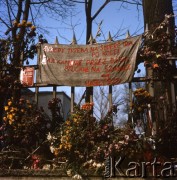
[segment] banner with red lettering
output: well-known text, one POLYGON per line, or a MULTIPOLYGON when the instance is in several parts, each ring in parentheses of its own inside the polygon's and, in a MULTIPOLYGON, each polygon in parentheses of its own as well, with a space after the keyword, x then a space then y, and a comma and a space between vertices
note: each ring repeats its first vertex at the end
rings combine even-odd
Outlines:
POLYGON ((44 44, 41 45, 41 49, 38 74, 37 79, 37 84, 45 84, 71 86, 94 86, 115 85, 131 81, 133 77, 136 62, 137 52, 141 43, 141 36, 135 36, 137 37, 127 38, 127 39, 114 42, 110 42, 102 44, 84 45, 78 45, 44 44))

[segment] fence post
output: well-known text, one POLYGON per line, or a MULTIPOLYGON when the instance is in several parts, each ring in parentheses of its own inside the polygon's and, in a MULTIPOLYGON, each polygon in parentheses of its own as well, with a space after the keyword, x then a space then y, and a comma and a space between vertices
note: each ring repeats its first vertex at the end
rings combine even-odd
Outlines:
MULTIPOLYGON (((57 86, 53 86, 53 98, 56 98, 57 96, 57 86)), ((55 43, 54 44, 58 45, 59 44, 58 37, 56 35, 55 43)))
POLYGON ((132 114, 132 100, 133 102, 132 93, 132 84, 133 83, 129 82, 129 118, 128 118, 132 123, 133 126, 134 124, 134 122, 132 114))
MULTIPOLYGON (((110 85, 109 88, 109 108, 111 109, 113 104, 112 99, 112 85, 110 85)), ((112 42, 113 40, 111 36, 110 30, 109 32, 107 42, 112 42)))
POLYGON ((35 87, 35 102, 38 106, 38 100, 39 102, 38 98, 39 100, 38 95, 39 91, 39 87, 35 87))
POLYGON ((75 93, 75 89, 72 85, 71 90, 71 113, 75 112, 74 111, 74 107, 75 93))
MULTIPOLYGON (((128 116, 129 122, 130 120, 133 126, 134 124, 134 122, 132 114, 132 103, 133 99, 132 96, 132 84, 133 83, 129 82, 129 118, 128 116)), ((131 36, 129 30, 128 30, 126 34, 126 38, 130 38, 131 36)))
MULTIPOLYGON (((38 66, 40 62, 41 50, 41 42, 38 42, 37 49, 38 58, 37 59, 37 64, 38 66)), ((38 96, 39 92, 39 88, 37 85, 35 88, 35 95, 34 99, 38 107, 38 102, 39 100, 38 96)), ((37 78, 39 74, 38 73, 38 68, 36 71, 36 81, 37 79, 37 78)))
POLYGON ((57 86, 53 86, 53 98, 56 98, 57 94, 57 86))
MULTIPOLYGON (((85 102, 93 102, 93 87, 86 87, 86 93, 85 102)), ((96 44, 96 40, 92 38, 94 37, 92 35, 91 33, 90 38, 88 42, 90 44, 96 44)))
MULTIPOLYGON (((75 87, 72 86, 71 89, 71 113, 75 112, 74 111, 74 107, 75 95, 75 87)), ((73 38, 71 44, 72 45, 76 45, 77 43, 76 37, 74 31, 73 33, 73 38)))

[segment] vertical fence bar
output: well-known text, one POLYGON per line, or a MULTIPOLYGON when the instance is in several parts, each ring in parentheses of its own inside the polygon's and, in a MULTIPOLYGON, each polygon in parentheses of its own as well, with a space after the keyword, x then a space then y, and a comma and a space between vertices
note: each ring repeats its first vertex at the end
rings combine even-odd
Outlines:
POLYGON ((132 124, 133 126, 134 124, 132 113, 132 105, 133 101, 132 94, 132 84, 130 81, 129 86, 129 119, 131 120, 132 124))
POLYGON ((39 87, 35 87, 35 101, 38 106, 39 99, 38 96, 39 91, 39 87))
MULTIPOLYGON (((37 60, 37 64, 38 66, 40 62, 41 50, 41 44, 39 41, 37 47, 38 56, 37 60)), ((38 96, 39 92, 39 88, 37 85, 35 88, 35 95, 34 99, 38 107, 39 97, 38 96)), ((39 75, 38 72, 38 67, 36 70, 36 81, 38 76, 39 75)))
POLYGON ((57 94, 57 86, 53 86, 53 98, 56 98, 57 94))
MULTIPOLYGON (((57 86, 53 86, 53 98, 56 98, 57 96, 57 86)), ((54 44, 58 45, 59 43, 57 35, 54 43, 54 44)))
POLYGON ((71 87, 71 113, 75 112, 74 111, 74 107, 75 93, 75 88, 73 87, 71 87))
POLYGON ((112 99, 112 86, 109 86, 109 107, 111 108, 113 104, 112 99))
MULTIPOLYGON (((93 102, 93 87, 86 87, 86 91, 85 102, 93 102)), ((96 41, 93 37, 91 33, 88 43, 92 45, 92 44, 96 44, 96 41)))
MULTIPOLYGON (((113 103, 112 100, 112 87, 110 84, 109 89, 109 108, 112 108, 113 103)), ((109 32, 107 42, 112 42, 113 41, 110 31, 109 32)))
MULTIPOLYGON (((71 113, 75 112, 74 111, 74 107, 75 95, 75 88, 73 85, 71 88, 71 113)), ((73 38, 71 44, 72 45, 76 45, 77 43, 76 37, 74 31, 73 33, 73 38)))

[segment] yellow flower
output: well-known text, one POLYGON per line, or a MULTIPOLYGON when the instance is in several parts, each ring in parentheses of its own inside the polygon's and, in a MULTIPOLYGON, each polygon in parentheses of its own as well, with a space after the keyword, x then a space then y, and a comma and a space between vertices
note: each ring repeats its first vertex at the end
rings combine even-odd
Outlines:
POLYGON ((18 24, 19 23, 15 20, 13 23, 14 26, 17 26, 18 24))
POLYGON ((22 25, 26 25, 26 20, 22 20, 22 25))
POLYGON ((13 108, 15 107, 11 108, 15 111, 17 111, 17 108, 13 108))
POLYGON ((79 119, 73 118, 73 122, 74 120, 75 124, 78 120, 79 119))
POLYGON ((12 105, 12 101, 10 101, 7 103, 9 107, 10 106, 12 105))
POLYGON ((71 144, 68 144, 68 149, 70 150, 72 146, 71 144))
POLYGON ((13 115, 11 114, 9 114, 8 117, 11 121, 13 119, 13 115))
POLYGON ((28 108, 32 108, 32 105, 28 105, 28 108))
POLYGON ((7 117, 3 117, 3 120, 6 121, 7 119, 7 117))
POLYGON ((142 111, 142 108, 140 107, 138 107, 138 111, 142 111))
POLYGON ((59 147, 59 149, 62 149, 62 144, 60 144, 59 147))
POLYGON ((70 121, 68 120, 64 123, 66 123, 66 125, 70 125, 70 121))
POLYGON ((27 27, 31 27, 32 25, 32 23, 31 22, 27 22, 26 25, 27 27))
POLYGON ((22 27, 22 24, 18 23, 17 27, 22 27))
POLYGON ((31 30, 34 31, 36 30, 36 27, 35 26, 31 26, 31 30))
POLYGON ((9 119, 9 123, 10 125, 15 121, 11 119, 10 121, 9 119))
POLYGON ((68 130, 66 130, 66 134, 69 134, 70 131, 68 130))
POLYGON ((8 111, 9 107, 8 109, 8 106, 6 106, 4 107, 5 111, 8 111))

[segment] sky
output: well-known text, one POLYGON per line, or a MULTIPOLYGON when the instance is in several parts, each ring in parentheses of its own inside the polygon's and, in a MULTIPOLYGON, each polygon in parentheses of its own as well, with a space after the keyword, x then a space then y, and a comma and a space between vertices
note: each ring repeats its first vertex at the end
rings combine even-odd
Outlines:
MULTIPOLYGON (((143 32, 143 19, 141 7, 139 7, 139 11, 137 11, 137 7, 132 5, 130 5, 127 7, 118 7, 119 3, 113 2, 111 2, 106 6, 94 21, 93 24, 93 36, 94 38, 98 29, 98 25, 102 20, 102 24, 101 29, 103 32, 98 40, 103 41, 107 40, 108 32, 110 31, 113 37, 120 29, 124 29, 120 32, 120 34, 124 34, 128 30, 129 30, 131 35, 135 33, 137 30, 141 29, 140 33, 143 32)), ((52 20, 48 21, 45 23, 45 27, 50 27, 46 29, 50 32, 50 36, 45 35, 49 41, 49 43, 53 43, 55 41, 55 37, 58 36, 60 44, 69 44, 72 39, 73 33, 71 28, 71 24, 76 27, 74 29, 78 43, 79 44, 85 44, 85 40, 86 28, 85 23, 86 25, 85 18, 84 5, 78 5, 78 7, 76 8, 78 12, 77 16, 73 17, 68 17, 68 21, 62 22, 57 22, 52 20)), ((98 9, 103 1, 94 1, 93 8, 92 14, 94 14, 98 9)), ((122 35, 120 38, 124 38, 122 35)))
MULTIPOLYGON (((143 18, 142 11, 141 7, 130 5, 119 8, 120 3, 112 2, 107 5, 93 22, 93 38, 96 34, 98 29, 98 24, 102 21, 101 30, 101 36, 95 40, 99 43, 105 42, 108 37, 108 33, 110 32, 113 38, 117 32, 119 37, 113 40, 124 39, 128 30, 132 36, 143 33, 144 28, 143 27, 143 18)), ((72 42, 73 34, 73 26, 74 30, 78 44, 85 44, 86 28, 84 5, 78 5, 76 8, 77 16, 69 17, 64 22, 60 22, 49 19, 45 16, 45 21, 41 20, 41 25, 46 28, 50 33, 43 36, 49 41, 47 42, 53 44, 57 36, 60 44, 69 44, 72 42)), ((98 9, 103 1, 94 1, 93 8, 92 14, 94 14, 98 9)), ((70 87, 62 87, 57 88, 58 91, 62 91, 66 92, 66 94, 70 96, 70 87)), ((52 91, 52 88, 40 88, 40 91, 52 91)), ((83 92, 85 88, 76 88, 76 93, 80 91, 83 92)), ((35 65, 36 60, 30 63, 35 65)))

